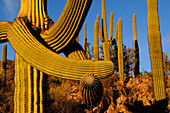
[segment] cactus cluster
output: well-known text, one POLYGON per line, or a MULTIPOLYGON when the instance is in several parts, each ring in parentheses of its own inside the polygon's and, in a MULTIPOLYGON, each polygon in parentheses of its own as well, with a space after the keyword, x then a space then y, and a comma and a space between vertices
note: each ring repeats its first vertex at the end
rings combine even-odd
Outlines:
MULTIPOLYGON (((62 78, 74 80, 81 80, 81 85, 82 95, 86 104, 91 107, 95 106, 100 100, 103 93, 103 87, 98 77, 103 78, 113 74, 114 70, 113 64, 111 61, 110 46, 113 46, 118 40, 118 56, 119 78, 122 83, 124 80, 124 63, 122 37, 122 19, 120 18, 117 23, 115 35, 113 40, 113 11, 110 15, 110 24, 109 37, 107 33, 106 15, 105 6, 105 0, 102 0, 102 30, 100 26, 100 18, 98 14, 94 27, 94 61, 87 59, 91 59, 89 46, 87 46, 86 28, 86 24, 85 22, 84 35, 84 39, 83 48, 79 43, 78 38, 78 34, 82 26, 91 4, 92 0, 68 0, 62 14, 54 24, 47 13, 47 0, 21 0, 21 7, 18 15, 12 23, 7 21, 0 21, 0 43, 7 42, 8 40, 16 51, 15 62, 15 81, 14 110, 15 113, 26 112, 44 112, 44 97, 43 89, 44 73, 62 78), (99 38, 102 43, 104 55, 104 61, 99 61, 99 38), (62 52, 67 56, 65 57, 59 55, 62 52)), ((152 70, 154 91, 156 102, 166 98, 164 76, 162 56, 161 38, 159 29, 158 6, 158 0, 147 0, 147 11, 148 39, 152 70)), ((139 74, 139 52, 136 29, 136 16, 134 13, 132 22, 133 28, 133 46, 134 72, 135 76, 139 74)), ((4 47, 1 68, 1 74, 5 75, 5 69, 4 65, 6 62, 6 44, 4 47)))

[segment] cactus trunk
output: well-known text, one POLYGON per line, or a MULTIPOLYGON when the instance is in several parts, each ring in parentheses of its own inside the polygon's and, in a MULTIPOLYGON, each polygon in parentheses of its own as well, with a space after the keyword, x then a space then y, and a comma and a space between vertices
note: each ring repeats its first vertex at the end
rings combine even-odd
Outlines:
POLYGON ((38 113, 43 113, 45 105, 44 106, 45 98, 45 92, 42 90, 45 90, 45 86, 43 84, 47 83, 45 81, 45 79, 46 79, 43 73, 38 70, 35 68, 34 68, 28 64, 16 53, 15 60, 15 86, 14 103, 14 113, 24 113, 26 112, 31 113, 33 112, 38 113))
POLYGON ((95 25, 94 30, 94 61, 98 61, 99 59, 99 38, 98 40, 99 32, 99 25, 98 21, 95 21, 95 23, 94 27, 95 25))
POLYGON ((137 32, 136 28, 137 30, 136 25, 136 14, 133 14, 132 24, 133 30, 133 58, 134 72, 135 77, 137 77, 139 74, 139 50, 137 38, 137 32))
POLYGON ((2 80, 4 87, 6 84, 6 71, 7 57, 7 46, 5 43, 3 46, 2 58, 1 61, 1 72, 2 80))
POLYGON ((158 8, 158 0, 147 0, 147 17, 148 35, 148 39, 150 55, 151 62, 151 66, 153 79, 154 93, 156 101, 160 101, 161 100, 166 99, 165 83, 164 78, 166 77, 164 77, 163 60, 162 52, 161 37, 159 25, 158 8))
POLYGON ((118 62, 119 74, 119 78, 122 83, 124 82, 124 69, 123 56, 123 52, 122 37, 122 21, 121 17, 118 21, 118 62))

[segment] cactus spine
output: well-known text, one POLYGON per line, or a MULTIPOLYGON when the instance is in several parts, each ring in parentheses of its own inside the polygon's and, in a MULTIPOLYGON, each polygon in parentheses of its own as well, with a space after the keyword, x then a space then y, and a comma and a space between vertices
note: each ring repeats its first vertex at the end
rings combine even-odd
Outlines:
POLYGON ((159 25, 158 8, 158 0, 147 0, 147 19, 148 33, 148 37, 149 49, 150 53, 151 65, 153 80, 154 92, 156 101, 160 101, 161 100, 166 99, 166 95, 164 77, 163 61, 162 50, 161 41, 161 37, 159 25))
POLYGON ((99 42, 98 38, 99 32, 99 25, 98 21, 95 21, 94 30, 94 61, 98 61, 99 59, 99 42))
POLYGON ((118 21, 118 60, 119 74, 119 78, 122 83, 124 82, 124 69, 123 56, 123 52, 122 37, 122 21, 121 17, 118 21))
POLYGON ((5 43, 3 46, 2 56, 1 63, 1 72, 2 80, 4 87, 6 84, 6 71, 7 57, 7 46, 5 43))
POLYGON ((137 30, 136 23, 136 14, 133 14, 132 24, 133 30, 133 58, 134 72, 135 77, 137 77, 138 74, 139 76, 139 50, 137 38, 137 32, 136 28, 137 30))
POLYGON ((103 94, 103 88, 102 84, 99 79, 98 77, 93 74, 89 74, 91 73, 87 74, 81 79, 80 85, 81 83, 81 88, 82 96, 85 102, 85 103, 87 106, 92 108, 93 107, 97 105, 97 103, 99 103, 103 94))

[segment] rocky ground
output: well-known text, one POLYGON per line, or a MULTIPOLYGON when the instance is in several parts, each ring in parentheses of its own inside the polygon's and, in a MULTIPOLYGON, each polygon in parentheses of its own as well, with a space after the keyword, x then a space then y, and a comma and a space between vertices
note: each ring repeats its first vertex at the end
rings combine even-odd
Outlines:
MULTIPOLYGON (((103 83, 104 91, 103 96, 99 104, 93 108, 87 108, 83 103, 81 95, 79 81, 75 81, 67 80, 62 79, 51 76, 48 77, 48 86, 49 86, 47 91, 48 95, 47 102, 47 109, 48 113, 103 113, 154 113, 155 107, 154 109, 155 99, 153 93, 152 79, 150 75, 144 74, 138 78, 128 77, 124 85, 123 86, 121 82, 119 82, 118 77, 117 75, 113 75, 105 79, 101 79, 102 85, 103 83)), ((0 113, 12 113, 14 105, 13 106, 14 82, 14 62, 12 61, 8 61, 7 68, 7 72, 6 91, 4 92, 2 87, 0 90, 0 113)), ((170 98, 170 83, 167 81, 170 81, 170 76, 168 76, 166 80, 166 88, 167 98, 170 98)), ((170 112, 170 100, 167 107, 168 111, 166 112, 170 112)))
MULTIPOLYGON (((141 78, 129 78, 129 79, 125 85, 122 85, 122 84, 118 79, 117 75, 113 75, 109 77, 109 78, 101 80, 103 84, 104 88, 104 93, 102 99, 99 104, 99 105, 91 109, 84 106, 82 100, 81 93, 79 90, 79 84, 78 80, 77 82, 66 80, 61 82, 60 85, 56 85, 57 82, 54 82, 49 88, 49 92, 51 100, 52 98, 54 99, 53 103, 49 104, 55 109, 51 109, 51 112, 56 111, 66 113, 72 113, 70 112, 78 113, 82 112, 83 113, 92 113, 90 112, 99 113, 155 113, 154 109, 155 99, 153 93, 152 79, 150 76, 146 76, 141 78), (54 106, 58 106, 57 108, 54 106)), ((166 86, 167 98, 169 98, 170 96, 170 83, 168 82, 166 86)), ((170 100, 168 106, 168 112, 170 111, 170 100)), ((169 75, 167 81, 170 81, 170 77, 169 75)), ((54 79, 58 80, 57 78, 53 78, 54 81, 54 79)))

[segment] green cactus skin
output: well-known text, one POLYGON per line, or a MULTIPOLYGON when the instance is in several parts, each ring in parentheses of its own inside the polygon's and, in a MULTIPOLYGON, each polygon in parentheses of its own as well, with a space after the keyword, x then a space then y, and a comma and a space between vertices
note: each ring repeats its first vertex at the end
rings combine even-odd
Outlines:
POLYGON ((122 37, 122 21, 121 17, 118 21, 119 25, 118 23, 118 60, 119 74, 119 78, 122 83, 124 82, 124 69, 123 56, 123 52, 122 37))
POLYGON ((11 24, 9 21, 0 21, 0 43, 4 43, 4 42, 8 41, 7 36, 7 31, 11 24))
POLYGON ((78 80, 80 80, 84 74, 89 73, 93 73, 97 76, 104 78, 112 74, 114 69, 113 68, 113 63, 110 61, 96 61, 96 62, 88 60, 77 60, 63 57, 48 49, 43 45, 32 35, 31 30, 29 30, 29 25, 27 28, 27 24, 21 17, 21 20, 17 19, 17 20, 13 22, 13 26, 11 26, 8 32, 8 38, 11 44, 15 50, 19 52, 18 54, 28 63, 45 73, 49 75, 51 75, 67 79, 78 80), (19 47, 17 43, 21 43, 19 47), (21 29, 25 27, 25 30, 21 29))
POLYGON ((5 43, 3 46, 2 56, 1 63, 1 72, 2 80, 4 87, 6 84, 6 71, 7 57, 7 46, 5 43))
POLYGON ((136 28, 137 30, 136 25, 136 14, 133 14, 133 15, 132 19, 133 17, 132 21, 133 33, 133 58, 134 72, 135 77, 137 77, 138 74, 139 76, 139 50, 137 38, 137 32, 136 28))
POLYGON ((166 95, 164 77, 163 60, 162 52, 161 37, 159 25, 158 5, 158 0, 147 0, 147 18, 148 36, 148 41, 150 54, 151 64, 152 73, 153 79, 154 93, 156 101, 160 101, 161 100, 166 99, 166 95))
POLYGON ((21 0, 21 7, 19 13, 12 23, 6 22, 0 22, 0 27, 5 29, 0 29, 0 42, 3 42, 7 40, 10 42, 16 52, 16 67, 15 80, 16 86, 15 84, 14 108, 14 112, 20 113, 25 112, 44 112, 44 106, 42 96, 42 74, 45 73, 62 78, 76 80, 80 80, 84 74, 89 73, 93 73, 97 76, 103 78, 113 74, 113 63, 110 61, 98 61, 94 62, 89 60, 78 60, 74 58, 83 59, 84 56, 81 50, 75 51, 75 49, 71 49, 74 51, 69 51, 69 47, 73 47, 79 46, 78 44, 74 45, 76 37, 78 34, 81 28, 91 4, 92 0, 67 0, 67 2, 63 12, 55 24, 48 16, 46 4, 47 0, 21 0), (69 55, 75 59, 67 58, 58 55, 57 53, 65 52, 69 55))
POLYGON ((28 64, 16 53, 15 58, 15 85, 14 102, 14 112, 17 113, 26 113, 24 112, 33 113, 31 112, 39 113, 43 113, 45 107, 43 104, 44 98, 44 94, 46 94, 42 91, 45 90, 43 84, 45 85, 44 79, 45 80, 44 74, 35 68, 34 68, 28 64))
POLYGON ((98 40, 99 32, 99 25, 98 21, 95 21, 94 30, 94 61, 98 61, 99 59, 99 38, 98 40))
MULTIPOLYGON (((108 39, 107 32, 106 17, 106 16, 105 12, 106 14, 105 7, 105 0, 102 0, 102 28, 103 28, 101 33, 101 30, 100 25, 99 26, 99 37, 102 43, 103 43, 103 47, 104 59, 106 61, 110 61, 110 41, 112 40, 113 34, 113 12, 111 12, 110 17, 110 26, 109 37, 108 39)), ((99 14, 97 18, 97 19, 99 23, 100 23, 99 18, 99 14)))
POLYGON ((100 101, 103 94, 103 88, 102 84, 99 79, 98 77, 93 74, 89 74, 91 73, 87 74, 82 78, 80 83, 81 85, 81 91, 83 99, 86 105, 91 108, 97 105, 100 101))

